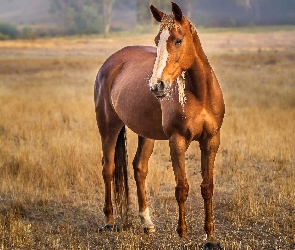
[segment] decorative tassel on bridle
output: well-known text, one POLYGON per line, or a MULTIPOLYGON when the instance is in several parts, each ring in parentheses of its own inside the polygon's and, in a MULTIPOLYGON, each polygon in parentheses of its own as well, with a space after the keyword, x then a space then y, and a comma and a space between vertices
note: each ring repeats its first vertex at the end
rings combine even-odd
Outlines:
POLYGON ((179 95, 179 101, 181 105, 183 110, 184 110, 184 106, 186 101, 185 90, 185 71, 183 71, 181 75, 177 78, 178 89, 179 95))

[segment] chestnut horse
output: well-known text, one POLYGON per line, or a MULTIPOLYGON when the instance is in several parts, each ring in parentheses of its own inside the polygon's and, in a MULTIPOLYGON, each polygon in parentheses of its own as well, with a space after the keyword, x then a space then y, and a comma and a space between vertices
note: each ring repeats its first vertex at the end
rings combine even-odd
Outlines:
POLYGON ((128 204, 127 159, 125 143, 125 124, 138 135, 138 148, 133 162, 134 176, 136 181, 139 209, 139 213, 145 232, 155 232, 155 227, 150 217, 146 193, 145 181, 148 171, 148 161, 152 153, 155 140, 169 140, 170 153, 176 182, 175 195, 179 208, 179 217, 177 231, 182 238, 187 238, 187 227, 185 219, 185 204, 189 189, 185 169, 185 153, 191 141, 198 141, 201 149, 201 171, 203 180, 201 184, 201 193, 204 200, 205 220, 204 228, 207 234, 207 240, 206 249, 219 249, 220 247, 214 234, 214 229, 212 209, 213 183, 213 170, 215 157, 220 143, 220 130, 224 115, 225 109, 222 93, 216 77, 203 50, 195 26, 183 15, 181 10, 177 4, 172 3, 172 14, 166 15, 151 4, 150 8, 154 18, 160 23, 160 29, 155 39, 157 48, 146 46, 134 46, 126 47, 115 53, 107 59, 98 72, 95 84, 95 105, 96 117, 102 143, 103 159, 103 176, 105 187, 105 198, 104 211, 106 220, 105 229, 110 230, 115 228, 111 195, 112 180, 114 183, 114 192, 121 211, 125 211, 128 204))

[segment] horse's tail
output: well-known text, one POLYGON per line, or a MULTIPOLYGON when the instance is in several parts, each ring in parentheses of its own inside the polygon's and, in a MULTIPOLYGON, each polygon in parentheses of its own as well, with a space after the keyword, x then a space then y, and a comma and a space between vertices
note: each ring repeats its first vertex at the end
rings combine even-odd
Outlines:
POLYGON ((126 130, 124 125, 118 136, 115 151, 115 168, 113 180, 113 184, 116 207, 121 217, 127 219, 128 203, 129 198, 128 197, 129 188, 128 187, 128 181, 127 168, 128 164, 127 145, 126 130))

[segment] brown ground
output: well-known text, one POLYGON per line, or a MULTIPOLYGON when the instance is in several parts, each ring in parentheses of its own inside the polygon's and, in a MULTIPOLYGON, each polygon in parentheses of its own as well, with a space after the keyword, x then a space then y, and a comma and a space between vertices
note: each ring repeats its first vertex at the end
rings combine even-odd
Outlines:
MULTIPOLYGON (((150 164, 148 179, 148 193, 152 215, 158 231, 152 235, 145 235, 139 223, 133 171, 129 169, 131 194, 130 223, 121 233, 99 233, 98 229, 103 226, 103 189, 100 164, 101 148, 95 121, 93 99, 93 83, 98 69, 105 59, 116 50, 126 45, 141 44, 153 45, 153 36, 132 38, 96 39, 67 39, 61 38, 31 41, 10 41, 0 42, 0 249, 201 249, 205 241, 203 229, 203 205, 200 193, 200 155, 197 143, 192 144, 187 153, 186 160, 190 190, 187 206, 187 219, 190 242, 181 242, 175 232, 177 221, 177 207, 174 195, 174 179, 169 158, 168 142, 157 142, 150 164)), ((295 31, 277 31, 273 32, 242 33, 226 32, 199 35, 205 50, 221 83, 226 103, 226 114, 222 132, 222 141, 216 161, 214 207, 216 233, 225 249, 295 249, 295 194, 294 190, 295 176, 294 134, 295 108, 295 52, 294 47, 295 31)), ((131 163, 136 147, 136 136, 128 130, 128 149, 131 163)))

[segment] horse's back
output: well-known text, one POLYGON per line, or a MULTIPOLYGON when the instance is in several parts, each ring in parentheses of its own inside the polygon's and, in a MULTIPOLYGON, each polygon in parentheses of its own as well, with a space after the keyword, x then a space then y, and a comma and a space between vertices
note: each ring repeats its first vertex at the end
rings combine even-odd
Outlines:
MULTIPOLYGON (((112 84, 113 80, 117 77, 121 70, 124 64, 136 64, 137 61, 143 63, 146 61, 151 64, 153 64, 153 60, 155 60, 156 52, 156 48, 147 46, 128 46, 116 52, 109 57, 103 64, 98 72, 95 87, 103 87, 106 83, 107 85, 112 84), (151 60, 145 60, 146 58, 151 60)), ((139 67, 143 64, 139 64, 137 66, 139 67)))
POLYGON ((147 46, 129 46, 118 51, 108 58, 99 70, 96 81, 95 88, 95 96, 96 110, 107 110, 107 112, 115 112, 122 122, 130 128, 136 133, 145 137, 156 139, 166 139, 162 128, 161 111, 159 102, 149 90, 149 80, 151 76, 156 56, 156 48, 147 46), (109 105, 108 110, 104 107, 109 105))

